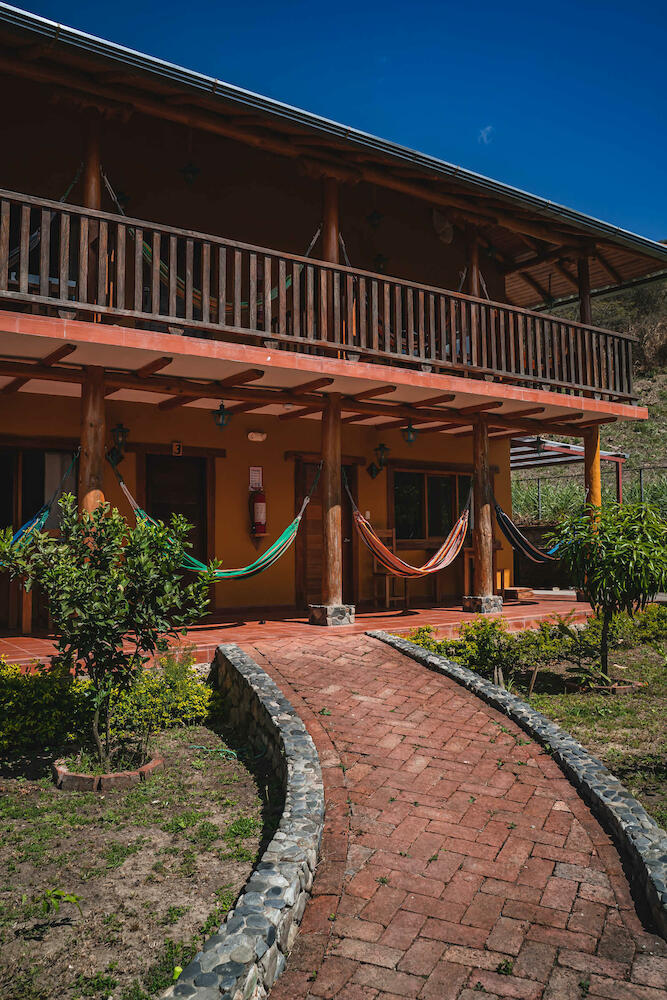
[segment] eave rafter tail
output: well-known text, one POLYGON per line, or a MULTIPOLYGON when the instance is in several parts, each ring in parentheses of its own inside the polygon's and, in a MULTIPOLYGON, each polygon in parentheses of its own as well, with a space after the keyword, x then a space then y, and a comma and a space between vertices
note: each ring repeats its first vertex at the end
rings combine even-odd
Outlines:
MULTIPOLYGON (((245 375, 244 383, 250 381, 249 371, 212 383, 155 375, 140 377, 133 371, 106 370, 104 380, 108 391, 129 390, 148 391, 190 402, 199 399, 218 400, 222 397, 258 407, 269 405, 295 405, 310 413, 322 409, 326 401, 326 393, 321 393, 265 387, 253 387, 236 383, 240 376, 245 375)), ((470 426, 470 412, 469 408, 457 409, 440 406, 415 405, 376 401, 346 396, 343 403, 343 410, 362 419, 379 416, 403 422, 412 419, 445 422, 462 426, 470 426)), ((82 368, 0 359, 0 377, 9 377, 15 379, 56 381, 73 384, 82 384, 87 376, 82 368)), ((488 415, 494 427, 541 434, 545 423, 528 418, 528 412, 542 412, 544 407, 536 407, 513 416, 488 415)), ((576 413, 571 424, 564 415, 559 422, 549 420, 549 431, 570 436, 580 436, 582 426, 615 421, 617 417, 601 417, 588 421, 584 425, 575 423, 580 416, 576 413)), ((258 379, 264 372, 258 369, 253 371, 258 379)))

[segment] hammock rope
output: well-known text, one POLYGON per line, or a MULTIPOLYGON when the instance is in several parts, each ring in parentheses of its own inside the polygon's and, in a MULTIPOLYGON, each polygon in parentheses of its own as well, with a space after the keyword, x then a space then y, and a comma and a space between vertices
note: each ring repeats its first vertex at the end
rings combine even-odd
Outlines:
MULTIPOLYGON (((247 566, 230 569, 217 568, 213 573, 215 581, 250 578, 268 569, 281 558, 294 542, 305 511, 318 485, 322 464, 320 462, 310 488, 303 501, 297 515, 272 545, 253 562, 247 566)), ((117 468, 111 463, 121 488, 137 520, 155 525, 158 524, 135 500, 117 468)), ((208 572, 208 567, 189 553, 185 553, 181 567, 192 572, 203 573, 208 572)))
POLYGON ((449 534, 439 548, 423 566, 414 566, 402 560, 383 543, 368 520, 359 511, 350 491, 346 476, 343 469, 343 482, 352 507, 354 523, 361 538, 379 563, 392 575, 408 579, 419 578, 441 571, 454 561, 463 547, 469 524, 472 491, 470 492, 463 510, 454 524, 449 534))
POLYGON ((543 564, 556 561, 558 544, 546 551, 538 548, 524 535, 504 511, 494 496, 493 498, 497 522, 503 534, 511 546, 531 561, 537 564, 543 564))

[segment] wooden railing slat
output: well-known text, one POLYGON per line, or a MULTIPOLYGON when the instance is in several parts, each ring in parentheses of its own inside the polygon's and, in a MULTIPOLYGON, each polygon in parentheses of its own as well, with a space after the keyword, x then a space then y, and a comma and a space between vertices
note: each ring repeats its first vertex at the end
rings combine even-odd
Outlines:
POLYGON ((3 199, 0 206, 0 291, 7 289, 8 285, 9 253, 10 220, 10 203, 3 199))
POLYGON ((61 300, 68 300, 69 264, 70 224, 70 216, 65 213, 61 217, 59 253, 59 296, 61 300))

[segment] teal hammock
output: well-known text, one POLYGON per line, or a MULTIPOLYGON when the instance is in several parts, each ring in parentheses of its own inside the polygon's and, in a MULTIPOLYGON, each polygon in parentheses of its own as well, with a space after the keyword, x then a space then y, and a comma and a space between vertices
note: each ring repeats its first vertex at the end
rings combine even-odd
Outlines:
POLYGON ((27 545, 31 537, 43 529, 48 519, 54 504, 58 498, 79 456, 80 448, 77 448, 73 455, 70 463, 53 494, 38 511, 38 512, 17 530, 12 537, 12 548, 18 551, 27 545))
MULTIPOLYGON (((233 580, 250 578, 270 568, 292 545, 295 539, 304 513, 318 484, 321 468, 321 462, 310 489, 304 499, 299 511, 294 519, 270 547, 248 566, 231 569, 216 569, 213 574, 215 580, 233 580)), ((132 509, 137 522, 158 524, 148 513, 139 506, 117 469, 113 466, 121 488, 132 509)), ((208 572, 208 567, 189 553, 184 553, 182 568, 191 572, 202 573, 208 572)))

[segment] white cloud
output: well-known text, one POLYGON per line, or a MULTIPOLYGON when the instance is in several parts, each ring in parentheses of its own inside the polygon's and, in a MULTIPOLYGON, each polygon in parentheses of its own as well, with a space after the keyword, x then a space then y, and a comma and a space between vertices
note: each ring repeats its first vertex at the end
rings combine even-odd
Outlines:
POLYGON ((482 144, 487 145, 492 142, 492 134, 495 130, 493 125, 487 125, 481 129, 478 135, 478 142, 482 144))

